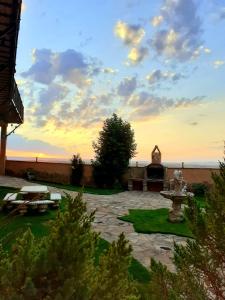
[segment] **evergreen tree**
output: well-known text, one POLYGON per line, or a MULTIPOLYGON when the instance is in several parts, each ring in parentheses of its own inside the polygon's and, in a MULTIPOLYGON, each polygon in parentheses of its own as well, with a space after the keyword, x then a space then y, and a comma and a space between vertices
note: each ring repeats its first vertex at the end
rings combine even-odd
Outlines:
POLYGON ((135 156, 136 145, 134 139, 134 132, 128 122, 124 121, 115 114, 114 113, 112 117, 105 120, 102 131, 100 131, 98 141, 97 143, 93 143, 93 147, 96 155, 95 161, 93 161, 94 172, 93 173, 96 184, 100 186, 104 186, 112 187, 116 181, 121 182, 122 176, 128 167, 130 159, 135 156))
POLYGON ((137 293, 134 282, 129 278, 128 270, 127 266, 131 263, 131 253, 132 249, 128 242, 125 238, 124 234, 121 234, 117 242, 113 242, 106 255, 101 256, 97 274, 95 282, 95 287, 92 299, 94 300, 103 299, 109 300, 113 299, 117 300, 118 299, 139 299, 136 295, 137 293))
POLYGON ((71 160, 71 165, 72 169, 71 176, 71 184, 80 186, 83 174, 83 162, 79 153, 75 155, 74 154, 71 160))
POLYGON ((49 227, 49 235, 43 238, 35 239, 30 230, 26 231, 17 241, 9 253, 0 248, 0 300, 27 300, 38 300, 42 299, 51 300, 62 300, 121 299, 138 299, 134 288, 128 289, 127 287, 132 285, 132 281, 128 276, 127 270, 129 266, 130 256, 130 248, 122 235, 117 243, 113 243, 109 250, 100 260, 101 262, 99 267, 95 266, 95 254, 98 243, 98 234, 92 230, 91 224, 94 219, 94 213, 88 214, 86 211, 86 205, 82 201, 82 197, 80 193, 74 200, 67 194, 65 211, 59 213, 56 219, 50 222, 49 227), (115 289, 117 298, 100 292, 115 289), (111 281, 115 286, 110 286, 107 280, 109 273, 111 281), (122 289, 121 283, 124 284, 125 289, 122 289), (101 298, 97 297, 101 294, 101 298))
POLYGON ((152 299, 174 299, 201 300, 210 299, 225 300, 225 163, 220 163, 220 173, 212 175, 214 185, 211 191, 206 195, 206 209, 201 209, 195 201, 189 200, 189 207, 186 213, 188 219, 195 238, 194 240, 188 240, 187 245, 183 246, 175 245, 175 250, 174 261, 177 269, 177 273, 171 273, 159 263, 152 261, 152 268, 151 281, 149 287, 149 294, 152 299))

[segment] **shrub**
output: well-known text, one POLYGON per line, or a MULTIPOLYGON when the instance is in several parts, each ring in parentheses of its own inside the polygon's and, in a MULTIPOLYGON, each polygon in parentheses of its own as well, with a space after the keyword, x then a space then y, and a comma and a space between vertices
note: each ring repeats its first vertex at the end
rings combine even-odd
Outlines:
POLYGON ((25 177, 27 180, 31 180, 31 181, 36 179, 37 174, 32 168, 28 168, 25 173, 25 177))
POLYGON ((80 154, 76 154, 78 155, 73 155, 73 158, 71 160, 72 171, 71 178, 71 184, 80 186, 81 185, 81 181, 83 176, 83 162, 80 156, 80 154))
POLYGON ((209 189, 209 186, 207 184, 201 183, 193 183, 191 186, 191 191, 197 196, 205 196, 209 189))

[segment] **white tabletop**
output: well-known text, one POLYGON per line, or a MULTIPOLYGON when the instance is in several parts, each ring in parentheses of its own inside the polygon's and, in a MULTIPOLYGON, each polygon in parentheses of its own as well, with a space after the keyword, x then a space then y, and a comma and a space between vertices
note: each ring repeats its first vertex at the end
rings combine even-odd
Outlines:
POLYGON ((43 186, 41 185, 39 186, 23 186, 20 191, 20 192, 33 193, 48 193, 48 190, 47 186, 43 186))

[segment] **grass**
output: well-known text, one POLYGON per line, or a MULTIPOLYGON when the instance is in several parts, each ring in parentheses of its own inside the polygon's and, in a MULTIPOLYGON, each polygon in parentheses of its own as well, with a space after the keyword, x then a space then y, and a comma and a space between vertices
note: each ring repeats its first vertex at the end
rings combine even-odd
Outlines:
MULTIPOLYGON (((23 216, 14 216, 8 217, 5 212, 0 212, 0 222, 1 226, 0 235, 0 241, 2 242, 5 249, 9 250, 17 237, 23 232, 27 229, 30 228, 35 237, 38 238, 48 235, 48 227, 47 225, 48 221, 53 219, 56 217, 57 211, 55 210, 49 210, 43 214, 37 214, 35 213, 23 216)), ((148 270, 141 264, 136 260, 133 257, 129 269, 129 273, 134 279, 140 283, 147 283, 150 276, 148 270)), ((100 239, 98 247, 95 254, 97 263, 101 254, 106 251, 110 244, 110 243, 103 239, 100 239)), ((6 193, 15 192, 19 190, 13 188, 0 186, 0 199, 3 199, 6 193)), ((61 209, 63 210, 65 203, 62 202, 61 209)))
POLYGON ((119 193, 125 191, 121 188, 116 188, 112 189, 104 188, 106 189, 91 187, 84 187, 76 186, 69 184, 62 184, 49 182, 43 181, 34 181, 34 183, 36 183, 50 186, 55 187, 61 189, 65 189, 67 190, 81 192, 79 191, 83 190, 83 193, 95 194, 100 195, 110 195, 119 193))
POLYGON ((143 233, 155 233, 172 234, 180 236, 189 237, 193 237, 193 236, 187 225, 187 222, 185 221, 181 223, 170 223, 168 220, 168 214, 169 210, 165 208, 153 210, 147 210, 133 209, 129 210, 129 215, 126 215, 119 218, 121 220, 133 223, 134 228, 136 232, 143 233))

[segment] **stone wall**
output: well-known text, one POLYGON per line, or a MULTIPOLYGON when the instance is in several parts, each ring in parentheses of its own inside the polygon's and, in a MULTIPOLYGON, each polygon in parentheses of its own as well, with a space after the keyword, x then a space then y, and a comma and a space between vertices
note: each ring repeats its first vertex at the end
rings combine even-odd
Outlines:
MULTIPOLYGON (((37 174, 37 179, 51 182, 62 183, 70 183, 71 171, 71 165, 68 163, 60 163, 40 162, 18 161, 6 160, 6 175, 20 177, 24 177, 26 173, 27 169, 33 169, 37 174)), ((188 183, 205 183, 212 184, 211 173, 220 171, 218 169, 206 168, 180 168, 182 170, 184 178, 188 183)), ((144 178, 144 167, 129 167, 127 173, 123 176, 123 180, 125 185, 127 184, 128 178, 144 178)), ((85 164, 84 169, 82 184, 89 186, 94 185, 92 174, 92 166, 85 164)), ((172 179, 174 170, 179 168, 166 168, 166 179, 172 179)))
POLYGON ((219 169, 211 168, 167 168, 167 178, 169 179, 173 178, 173 173, 175 169, 177 169, 182 170, 183 176, 186 182, 187 181, 189 184, 194 183, 204 183, 211 184, 213 183, 212 176, 211 178, 212 173, 219 173, 219 169))
POLYGON ((28 169, 32 169, 36 175, 37 179, 52 182, 69 183, 70 181, 71 172, 71 168, 70 164, 62 163, 54 163, 40 162, 18 161, 7 160, 6 163, 6 175, 18 177, 24 177, 26 176, 26 172, 28 169))

